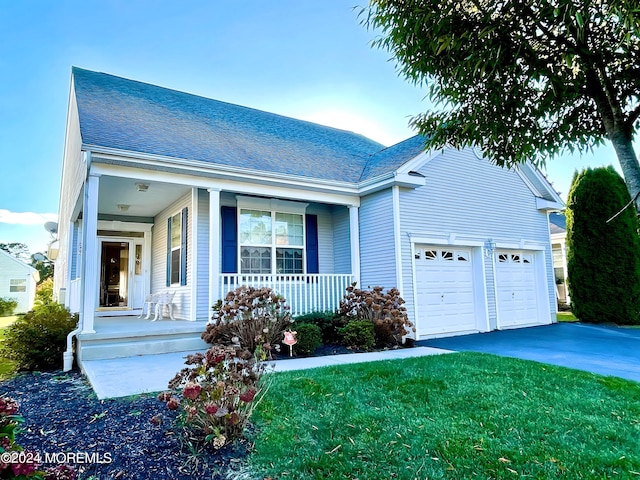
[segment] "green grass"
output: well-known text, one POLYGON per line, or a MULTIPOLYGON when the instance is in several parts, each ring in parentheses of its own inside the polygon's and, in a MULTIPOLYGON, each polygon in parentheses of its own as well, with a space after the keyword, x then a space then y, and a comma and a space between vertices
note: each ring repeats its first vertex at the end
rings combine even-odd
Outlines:
POLYGON ((273 374, 271 388, 255 412, 255 449, 249 460, 250 469, 261 478, 269 475, 279 479, 364 479, 395 478, 399 479, 640 478, 640 384, 532 362, 474 353, 459 353, 446 355, 273 374))
MULTIPOLYGON (((0 381, 10 378, 14 374, 15 370, 15 362, 0 356, 0 381)), ((0 317, 0 345, 4 341, 5 335, 4 333, 6 328, 15 322, 18 317, 16 316, 9 316, 5 317, 0 317)))
POLYGON ((577 322, 578 320, 571 312, 567 311, 561 311, 556 313, 556 318, 558 322, 577 322))

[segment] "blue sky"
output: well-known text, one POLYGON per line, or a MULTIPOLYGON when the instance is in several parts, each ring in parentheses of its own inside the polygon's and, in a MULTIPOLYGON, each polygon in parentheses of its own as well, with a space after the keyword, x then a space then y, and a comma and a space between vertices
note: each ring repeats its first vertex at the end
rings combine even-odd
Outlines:
MULTIPOLYGON (((24 0, 0 2, 0 164, 3 168, 0 183, 0 242, 27 242, 32 252, 45 250, 49 237, 42 224, 56 218, 71 66, 77 66, 362 133, 388 146, 413 135, 407 124, 410 117, 429 107, 424 92, 398 76, 388 53, 369 47, 376 33, 365 29, 358 19, 359 6, 367 2, 355 0, 192 0, 179 2, 160 0, 24 0)), ((584 157, 568 156, 550 162, 545 173, 565 197, 574 170, 590 165, 617 164, 612 148, 608 146, 584 157)))

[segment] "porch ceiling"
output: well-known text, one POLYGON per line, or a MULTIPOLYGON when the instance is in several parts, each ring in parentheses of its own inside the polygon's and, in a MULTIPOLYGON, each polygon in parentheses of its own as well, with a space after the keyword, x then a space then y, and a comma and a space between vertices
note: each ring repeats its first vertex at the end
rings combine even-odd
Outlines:
POLYGON ((100 179, 98 199, 98 214, 123 215, 137 217, 153 217, 169 205, 188 193, 191 189, 187 186, 108 176, 102 176, 100 179), (141 192, 136 186, 139 182, 148 186, 147 191, 141 192), (119 209, 118 205, 128 206, 127 210, 119 209))

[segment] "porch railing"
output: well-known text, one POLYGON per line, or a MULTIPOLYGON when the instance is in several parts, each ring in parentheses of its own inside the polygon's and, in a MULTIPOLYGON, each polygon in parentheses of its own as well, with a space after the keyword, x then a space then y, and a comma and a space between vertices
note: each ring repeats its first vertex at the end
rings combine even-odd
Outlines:
POLYGON ((71 313, 78 313, 80 310, 80 296, 81 278, 76 278, 78 279, 71 280, 68 295, 68 307, 71 313))
POLYGON ((284 297, 291 309, 292 316, 299 315, 316 311, 333 311, 338 309, 341 298, 346 294, 346 288, 353 282, 353 276, 349 274, 280 274, 276 275, 260 274, 220 274, 218 298, 223 299, 227 293, 243 285, 257 288, 268 287, 284 297))

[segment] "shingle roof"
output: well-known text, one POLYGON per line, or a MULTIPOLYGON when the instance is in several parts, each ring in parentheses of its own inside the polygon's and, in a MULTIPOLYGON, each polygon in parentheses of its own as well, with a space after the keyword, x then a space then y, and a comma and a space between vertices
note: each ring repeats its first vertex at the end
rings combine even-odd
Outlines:
POLYGON ((549 214, 550 230, 551 234, 561 233, 565 233, 567 228, 566 225, 566 218, 564 214, 552 212, 549 214))
POLYGON ((407 161, 414 158, 424 151, 426 138, 420 135, 417 135, 406 140, 377 152, 371 156, 364 169, 362 175, 361 180, 365 180, 397 170, 403 164, 407 161))
POLYGON ((413 139, 386 149, 376 142, 358 134, 181 92, 115 76, 73 67, 73 76, 83 144, 206 162, 211 164, 335 181, 354 182, 382 174, 413 158, 417 149, 413 139))

